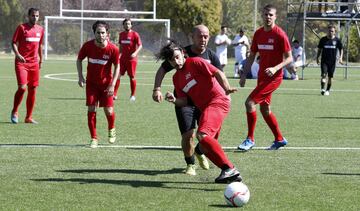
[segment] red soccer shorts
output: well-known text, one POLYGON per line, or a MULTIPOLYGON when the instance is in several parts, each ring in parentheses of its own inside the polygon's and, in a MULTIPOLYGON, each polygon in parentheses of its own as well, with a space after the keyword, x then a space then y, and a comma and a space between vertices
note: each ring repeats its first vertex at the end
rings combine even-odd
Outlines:
POLYGON ((39 76, 40 72, 39 67, 39 63, 27 63, 15 62, 15 69, 17 80, 18 85, 27 85, 31 87, 37 87, 39 84, 39 76))
POLYGON ((137 61, 136 59, 130 60, 120 59, 120 74, 122 77, 125 73, 125 72, 127 73, 129 77, 134 78, 136 74, 137 61))
POLYGON ((230 110, 230 103, 227 103, 222 105, 220 104, 214 104, 210 105, 203 110, 200 117, 198 129, 199 132, 206 134, 211 137, 214 138, 218 136, 220 132, 222 124, 225 118, 230 110))
POLYGON ((99 107, 113 107, 113 96, 108 96, 106 91, 105 93, 105 91, 108 86, 108 84, 99 85, 97 84, 87 83, 86 86, 86 105, 89 106, 97 106, 99 102, 99 107))
POLYGON ((254 90, 250 93, 249 98, 253 100, 256 104, 265 104, 270 105, 271 101, 272 94, 280 85, 282 81, 282 78, 277 78, 273 80, 263 80, 259 82, 258 83, 254 90))

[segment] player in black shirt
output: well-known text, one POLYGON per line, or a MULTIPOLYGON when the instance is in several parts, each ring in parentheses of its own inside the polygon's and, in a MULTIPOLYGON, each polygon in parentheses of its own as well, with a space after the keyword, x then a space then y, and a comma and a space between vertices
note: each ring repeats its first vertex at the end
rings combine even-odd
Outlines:
POLYGON ((321 94, 327 96, 330 94, 330 89, 332 84, 332 80, 335 70, 337 58, 337 53, 339 50, 339 63, 343 64, 342 63, 343 51, 343 46, 341 40, 335 36, 336 30, 335 25, 328 25, 328 32, 327 36, 321 38, 318 45, 317 60, 318 65, 319 63, 319 58, 321 54, 321 94), (327 81, 327 86, 326 91, 324 88, 327 81))
MULTIPOLYGON (((200 166, 204 169, 209 169, 209 165, 205 156, 201 151, 198 144, 195 148, 194 145, 194 130, 197 122, 200 116, 200 112, 191 102, 189 106, 181 107, 175 107, 175 110, 179 128, 182 136, 182 148, 187 166, 185 173, 191 175, 196 175, 195 168, 195 162, 194 153, 199 161, 200 166)), ((211 50, 207 48, 207 45, 210 37, 208 28, 203 25, 198 25, 193 28, 192 34, 192 38, 193 44, 185 47, 185 50, 188 57, 200 57, 204 59, 219 69, 221 69, 221 65, 219 60, 215 53, 211 50)), ((163 96, 161 92, 161 84, 164 77, 166 73, 174 69, 168 61, 164 61, 161 65, 156 74, 155 78, 153 94, 152 96, 154 101, 159 102, 163 101, 163 96)))

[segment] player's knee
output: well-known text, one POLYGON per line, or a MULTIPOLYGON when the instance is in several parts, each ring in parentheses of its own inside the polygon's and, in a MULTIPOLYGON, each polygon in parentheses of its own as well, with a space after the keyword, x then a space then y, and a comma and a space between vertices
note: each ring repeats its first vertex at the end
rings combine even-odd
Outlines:
POLYGON ((22 91, 26 91, 26 87, 28 86, 25 85, 18 85, 18 90, 22 91))
POLYGON ((88 106, 88 112, 96 112, 96 106, 88 106))
POLYGON ((255 108, 256 110, 255 104, 252 100, 248 99, 245 101, 245 105, 247 112, 251 112, 255 111, 255 108))
POLYGON ((206 137, 206 134, 205 134, 201 132, 197 132, 196 135, 197 138, 199 142, 204 138, 206 137))
POLYGON ((189 130, 191 131, 188 131, 182 134, 182 141, 185 142, 190 142, 194 137, 194 135, 193 130, 189 130))
POLYGON ((322 76, 321 81, 322 83, 326 83, 326 79, 325 76, 322 76))
POLYGON ((260 110, 263 116, 268 116, 271 112, 270 107, 266 105, 267 106, 260 106, 260 110))
POLYGON ((109 116, 113 114, 113 107, 104 107, 104 111, 106 116, 109 116))

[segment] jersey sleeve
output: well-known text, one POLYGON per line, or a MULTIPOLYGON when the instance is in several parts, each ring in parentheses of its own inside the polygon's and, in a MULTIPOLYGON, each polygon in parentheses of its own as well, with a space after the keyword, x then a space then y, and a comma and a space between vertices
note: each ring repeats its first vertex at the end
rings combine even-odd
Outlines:
POLYGON ((120 57, 119 53, 119 49, 114 45, 113 47, 112 62, 114 65, 120 64, 119 63, 119 55, 120 57))
POLYGON ((259 31, 256 31, 253 37, 253 38, 251 46, 251 52, 255 52, 254 53, 258 52, 257 38, 259 33, 257 32, 259 31))
POLYGON ((136 35, 136 42, 135 42, 137 45, 138 46, 142 45, 142 42, 139 34, 137 32, 136 35))
POLYGON ((87 54, 86 54, 88 50, 87 49, 87 43, 85 43, 81 48, 78 54, 78 58, 76 59, 81 60, 83 60, 86 56, 87 58, 87 54))
POLYGON ((343 49, 343 45, 340 39, 338 39, 337 43, 337 47, 340 51, 341 50, 343 49))
POLYGON ((288 52, 291 51, 291 45, 289 41, 288 37, 284 31, 282 34, 283 50, 284 52, 288 52))
POLYGON ((13 36, 12 41, 14 43, 18 42, 21 38, 23 34, 22 31, 23 31, 21 25, 19 25, 16 29, 16 30, 13 36))
POLYGON ((210 51, 209 50, 209 54, 210 60, 212 65, 214 66, 218 69, 222 71, 223 71, 222 68, 222 66, 218 57, 214 52, 210 51))
POLYGON ((317 47, 321 49, 324 47, 324 38, 321 38, 317 47))
POLYGON ((43 44, 44 34, 44 29, 42 28, 41 32, 41 36, 39 44, 42 45, 43 44))

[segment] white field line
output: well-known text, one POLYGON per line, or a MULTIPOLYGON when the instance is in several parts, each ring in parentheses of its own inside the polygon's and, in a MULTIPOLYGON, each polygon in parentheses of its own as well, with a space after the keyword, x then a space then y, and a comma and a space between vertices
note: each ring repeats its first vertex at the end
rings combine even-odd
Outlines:
MULTIPOLYGON (((59 144, 0 144, 0 148, 89 148, 88 145, 81 145, 59 144)), ((135 145, 99 145, 98 148, 113 148, 134 149, 154 149, 154 150, 158 149, 181 150, 181 146, 155 146, 135 145)), ((358 147, 284 147, 279 150, 360 150, 360 148, 358 147)), ((234 150, 239 151, 236 147, 223 147, 224 150, 234 150)), ((266 147, 255 147, 251 149, 254 150, 264 150, 268 148, 266 147)))
MULTIPOLYGON (((76 82, 79 81, 75 79, 71 79, 61 78, 61 76, 66 75, 75 75, 78 73, 73 73, 73 72, 71 73, 65 73, 49 74, 45 75, 44 78, 54 80, 67 81, 76 82)), ((319 89, 314 89, 296 88, 280 88, 277 90, 292 91, 319 91, 319 89)), ((332 92, 360 92, 360 90, 355 90, 343 89, 345 90, 339 89, 340 90, 333 89, 332 92)), ((137 85, 149 86, 153 86, 153 83, 137 83, 137 85)), ((168 87, 173 87, 173 85, 171 84, 164 84, 161 86, 168 87)), ((243 87, 240 89, 252 89, 255 87, 243 87)), ((154 73, 149 71, 147 72, 143 72, 146 73, 152 74, 154 73)), ((121 84, 123 84, 129 85, 128 84, 130 83, 125 83, 127 82, 121 84)), ((238 79, 229 79, 232 80, 240 80, 238 79)))

